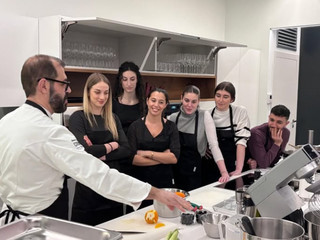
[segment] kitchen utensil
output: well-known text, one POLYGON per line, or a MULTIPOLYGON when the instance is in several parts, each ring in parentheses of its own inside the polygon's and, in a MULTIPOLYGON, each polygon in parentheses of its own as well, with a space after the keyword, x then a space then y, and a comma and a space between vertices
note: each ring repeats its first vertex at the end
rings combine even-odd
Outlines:
POLYGON ((318 218, 320 218, 320 193, 315 193, 310 199, 308 203, 308 207, 311 213, 315 215, 318 218))
POLYGON ((117 231, 104 228, 101 227, 101 229, 107 230, 109 232, 116 232, 126 234, 141 234, 146 233, 145 231, 141 231, 127 230, 121 230, 117 231))
POLYGON ((306 222, 307 226, 306 227, 308 234, 309 240, 320 240, 320 218, 316 217, 318 216, 312 212, 308 212, 304 214, 304 218, 306 222))
POLYGON ((234 191, 230 191, 230 190, 213 187, 209 188, 205 189, 207 190, 199 191, 193 191, 193 193, 188 197, 188 201, 202 205, 204 209, 209 209, 211 210, 213 206, 231 197, 233 197, 234 201, 234 205, 235 205, 235 201, 234 197, 235 195, 234 191))
POLYGON ((257 218, 252 218, 251 221, 253 228, 255 232, 255 235, 250 234, 247 232, 243 232, 243 239, 248 240, 302 240, 305 232, 303 227, 296 223, 286 220, 275 218, 259 217, 257 218))
POLYGON ((247 192, 250 196, 258 209, 261 216, 278 218, 280 219, 290 214, 294 211, 302 207, 305 203, 291 188, 288 184, 293 178, 308 178, 312 176, 318 168, 318 159, 320 156, 310 144, 306 144, 300 149, 296 151, 267 172, 251 185, 247 190, 247 192))
POLYGON ((257 212, 256 207, 249 194, 245 193, 244 199, 243 202, 243 208, 241 212, 239 212, 237 213, 243 214, 250 217, 255 217, 257 212))
POLYGON ((308 186, 305 190, 311 193, 314 193, 310 199, 309 199, 308 203, 308 207, 311 213, 315 215, 318 218, 320 218, 320 181, 318 181, 308 186))
POLYGON ((180 223, 184 225, 192 225, 194 222, 195 216, 194 212, 190 211, 186 211, 186 212, 181 213, 180 223))
POLYGON ((145 209, 141 209, 137 211, 111 220, 107 222, 101 224, 96 227, 107 229, 110 229, 114 231, 121 232, 124 239, 129 240, 137 240, 135 239, 143 240, 156 239, 160 239, 166 236, 168 232, 172 231, 180 226, 176 223, 164 220, 159 218, 158 223, 163 223, 164 226, 155 229, 156 224, 147 224, 144 218, 144 215, 146 211, 153 208, 147 208, 145 209), (128 233, 133 231, 134 232, 146 232, 144 233, 128 233))
POLYGON ((195 203, 189 201, 189 202, 193 208, 192 211, 194 211, 194 212, 198 210, 202 210, 203 208, 203 206, 201 205, 199 205, 195 203))
POLYGON ((199 217, 203 226, 208 237, 219 239, 220 238, 218 225, 221 219, 226 217, 227 216, 217 213, 206 213, 199 217))
POLYGON ((35 215, 33 216, 28 216, 24 218, 6 225, 0 227, 0 239, 43 239, 78 239, 89 240, 93 239, 102 240, 117 240, 122 238, 122 235, 118 232, 110 231, 95 227, 54 218, 41 215, 35 215))
POLYGON ((243 202, 243 199, 245 195, 247 188, 248 190, 249 185, 243 185, 245 186, 236 189, 235 194, 236 201, 237 203, 242 202, 243 202))
POLYGON ((240 224, 239 218, 240 219, 245 215, 240 214, 236 214, 232 216, 227 218, 221 219, 221 220, 218 225, 220 239, 223 240, 242 240, 242 234, 243 232, 241 228, 240 227, 241 222, 240 224))
POLYGON ((246 191, 247 190, 249 186, 247 185, 237 189, 235 195, 237 207, 237 213, 246 215, 250 217, 255 217, 256 212, 256 208, 250 196, 246 191))
MULTIPOLYGON (((175 208, 172 210, 169 209, 168 206, 156 200, 153 201, 154 209, 159 213, 157 214, 161 217, 168 218, 172 218, 179 217, 181 213, 181 211, 177 208, 175 208)), ((174 192, 180 192, 184 193, 185 197, 188 197, 190 194, 186 191, 179 189, 171 188, 167 188, 163 190, 174 192)))
POLYGON ((208 210, 198 210, 195 212, 196 216, 196 222, 200 224, 202 224, 201 220, 201 216, 211 212, 207 211, 208 210))
POLYGON ((246 216, 243 216, 241 220, 241 222, 246 232, 251 235, 254 236, 256 235, 252 224, 250 219, 246 216))

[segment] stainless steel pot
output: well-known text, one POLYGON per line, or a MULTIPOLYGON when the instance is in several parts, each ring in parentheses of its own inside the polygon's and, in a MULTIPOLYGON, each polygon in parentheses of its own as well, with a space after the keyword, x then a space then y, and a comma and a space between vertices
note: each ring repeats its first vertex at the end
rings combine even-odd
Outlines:
MULTIPOLYGON (((172 218, 179 217, 181 213, 181 211, 177 208, 172 209, 174 210, 170 210, 168 206, 156 200, 153 201, 154 208, 158 213, 159 216, 165 218, 172 218)), ((186 191, 180 189, 172 188, 166 188, 163 190, 174 192, 180 192, 184 194, 186 198, 187 197, 191 195, 186 191)))
POLYGON ((243 231, 243 239, 250 240, 303 240, 304 235, 305 231, 299 224, 289 221, 281 219, 263 217, 253 218, 251 220, 256 236, 251 235, 243 231))
POLYGON ((307 228, 309 240, 320 240, 320 218, 319 218, 312 212, 308 212, 304 214, 304 219, 305 219, 307 224, 307 228))

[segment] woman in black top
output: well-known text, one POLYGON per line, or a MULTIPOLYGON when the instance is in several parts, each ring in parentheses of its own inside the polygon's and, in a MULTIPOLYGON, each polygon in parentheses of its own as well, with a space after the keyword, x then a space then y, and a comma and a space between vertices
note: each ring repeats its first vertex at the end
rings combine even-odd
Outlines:
MULTIPOLYGON (((132 150, 135 153, 132 164, 134 165, 134 176, 139 179, 160 188, 169 188, 174 186, 173 174, 172 169, 172 164, 176 164, 179 157, 180 151, 179 133, 175 124, 162 117, 163 111, 166 107, 168 103, 168 95, 166 91, 162 89, 154 89, 149 94, 146 101, 148 109, 148 112, 146 116, 137 120, 130 125, 127 136, 132 150)), ((146 207, 150 202, 142 204, 146 207)))
POLYGON ((115 97, 113 100, 113 112, 117 114, 121 122, 124 131, 126 134, 131 123, 144 115, 145 100, 144 91, 141 74, 140 73, 139 68, 135 63, 131 62, 125 62, 121 64, 118 72, 115 87, 115 97))
MULTIPOLYGON (((121 124, 117 116, 112 113, 112 106, 111 102, 112 96, 109 80, 102 74, 94 73, 88 77, 84 90, 83 105, 83 110, 75 112, 70 116, 69 125, 70 131, 75 135, 77 139, 84 147, 87 152, 99 158, 107 164, 110 168, 114 168, 120 171, 123 163, 128 162, 131 157, 131 151, 125 134, 122 129, 121 124)), ((123 215, 123 204, 104 198, 87 187, 77 182, 74 197, 72 211, 72 221, 80 222, 91 225, 96 225, 116 217, 123 215)))

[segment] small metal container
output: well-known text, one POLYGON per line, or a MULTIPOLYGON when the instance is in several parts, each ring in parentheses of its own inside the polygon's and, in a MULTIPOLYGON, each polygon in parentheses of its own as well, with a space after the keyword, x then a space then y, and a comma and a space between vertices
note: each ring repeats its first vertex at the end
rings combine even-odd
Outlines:
POLYGON ((205 231, 208 237, 218 239, 220 239, 219 230, 218 224, 219 224, 222 215, 218 213, 206 213, 208 214, 203 214, 200 218, 201 221, 205 231))
POLYGON ((307 226, 308 236, 310 240, 320 240, 320 218, 316 215, 320 213, 312 212, 307 212, 306 214, 305 212, 304 219, 306 220, 307 226))
MULTIPOLYGON (((172 210, 171 210, 164 204, 156 200, 154 200, 153 203, 154 209, 159 213, 157 214, 161 217, 168 218, 172 218, 179 217, 181 213, 181 212, 179 209, 175 208, 172 210)), ((163 190, 174 192, 181 192, 185 194, 185 197, 188 197, 190 194, 186 191, 179 189, 171 188, 167 188, 163 190)))
POLYGON ((237 188, 235 194, 237 204, 238 203, 243 202, 243 199, 246 193, 247 188, 248 190, 249 185, 244 185, 243 187, 237 188))

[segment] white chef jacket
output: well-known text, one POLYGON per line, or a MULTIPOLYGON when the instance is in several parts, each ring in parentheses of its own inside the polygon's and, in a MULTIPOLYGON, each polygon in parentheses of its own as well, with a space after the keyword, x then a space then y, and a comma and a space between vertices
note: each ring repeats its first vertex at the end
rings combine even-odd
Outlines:
POLYGON ((56 123, 40 110, 27 104, 24 104, 14 111, 8 114, 0 120, 0 197, 4 203, 10 206, 15 210, 30 214, 36 213, 49 207, 58 197, 63 186, 64 175, 68 175, 77 181, 91 188, 98 193, 107 198, 133 206, 135 209, 139 207, 142 200, 146 198, 152 186, 110 168, 100 160, 85 152, 83 146, 79 144, 74 135, 65 127, 56 123))

